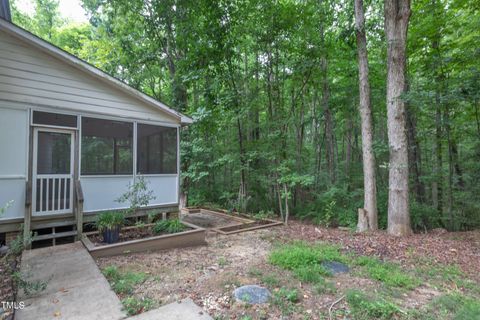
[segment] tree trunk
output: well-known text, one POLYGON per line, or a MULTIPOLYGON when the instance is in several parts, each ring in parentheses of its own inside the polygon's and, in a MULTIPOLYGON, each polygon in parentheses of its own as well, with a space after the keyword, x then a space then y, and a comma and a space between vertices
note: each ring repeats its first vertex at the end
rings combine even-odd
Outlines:
POLYGON ((364 177, 364 210, 367 216, 366 223, 360 223, 366 219, 360 219, 361 215, 359 213, 359 221, 357 231, 361 232, 367 230, 374 230, 378 229, 378 218, 377 213, 376 190, 375 160, 373 152, 373 124, 370 94, 369 76, 368 57, 366 41, 364 11, 363 4, 363 0, 355 0, 355 17, 359 71, 359 88, 360 102, 359 106, 361 118, 362 144, 363 165, 364 177))
POLYGON ((405 92, 406 86, 405 78, 406 72, 406 43, 409 18, 411 13, 409 0, 385 0, 385 30, 387 42, 387 118, 388 138, 390 155, 389 168, 388 224, 388 234, 399 236, 411 234, 409 206, 408 165, 408 154, 406 130, 405 104, 401 96, 405 92))

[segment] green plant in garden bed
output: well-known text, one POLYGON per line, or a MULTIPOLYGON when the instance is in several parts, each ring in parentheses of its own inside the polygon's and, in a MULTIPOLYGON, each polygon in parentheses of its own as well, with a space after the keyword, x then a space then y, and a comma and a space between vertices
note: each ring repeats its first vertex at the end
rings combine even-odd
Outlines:
POLYGON ((97 216, 95 224, 99 232, 103 234, 104 242, 111 243, 116 243, 119 239, 119 233, 121 229, 125 222, 125 216, 123 212, 119 211, 108 211, 102 213, 97 216))
POLYGON ((106 230, 112 230, 118 227, 122 227, 124 225, 125 221, 125 216, 123 212, 119 211, 106 211, 108 212, 104 212, 97 216, 95 224, 96 227, 99 232, 103 232, 106 230))
POLYGON ((130 294, 134 291, 135 286, 142 284, 147 279, 147 275, 144 273, 138 273, 129 271, 127 272, 120 272, 116 266, 108 266, 102 270, 102 272, 111 284, 112 288, 117 294, 123 294, 121 295, 130 294))
POLYGON ((186 226, 178 219, 170 219, 166 220, 163 220, 159 221, 154 225, 152 229, 154 233, 158 234, 163 233, 177 233, 186 230, 186 226))

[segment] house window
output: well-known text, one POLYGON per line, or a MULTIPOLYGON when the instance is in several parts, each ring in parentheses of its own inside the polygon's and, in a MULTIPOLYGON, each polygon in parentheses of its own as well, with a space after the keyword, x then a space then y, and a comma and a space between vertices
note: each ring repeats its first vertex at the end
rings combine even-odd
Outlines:
POLYGON ((137 129, 137 170, 138 174, 177 174, 177 129, 175 128, 142 124, 138 124, 137 129))
POLYGON ((133 123, 83 117, 82 119, 81 165, 81 175, 110 175, 133 174, 133 123))
POLYGON ((32 124, 43 125, 62 127, 77 128, 77 117, 73 115, 69 115, 37 111, 33 111, 32 124))

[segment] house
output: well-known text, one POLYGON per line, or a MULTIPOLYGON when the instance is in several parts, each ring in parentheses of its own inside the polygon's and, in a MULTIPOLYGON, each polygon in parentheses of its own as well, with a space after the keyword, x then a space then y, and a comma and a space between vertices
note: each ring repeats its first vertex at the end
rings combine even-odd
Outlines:
POLYGON ((150 206, 164 212, 178 210, 179 196, 179 131, 181 127, 190 124, 192 120, 74 56, 62 50, 4 19, 0 19, 0 206, 11 203, 0 219, 0 235, 17 231, 20 225, 24 223, 25 231, 51 229, 46 235, 38 236, 37 240, 82 234, 83 223, 93 220, 96 214, 103 211, 124 208, 128 205, 115 201, 139 175, 144 176, 155 197, 150 206))

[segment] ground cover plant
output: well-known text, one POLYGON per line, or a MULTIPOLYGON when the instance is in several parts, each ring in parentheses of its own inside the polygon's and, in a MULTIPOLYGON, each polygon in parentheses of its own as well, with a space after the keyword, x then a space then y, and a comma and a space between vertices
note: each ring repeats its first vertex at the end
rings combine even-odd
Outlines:
POLYGON ((148 297, 136 297, 132 296, 134 290, 142 285, 147 280, 148 276, 147 274, 139 272, 127 271, 122 271, 114 266, 108 266, 103 268, 102 272, 109 282, 115 293, 119 296, 124 307, 128 315, 135 315, 152 309, 156 304, 153 300, 148 297))

